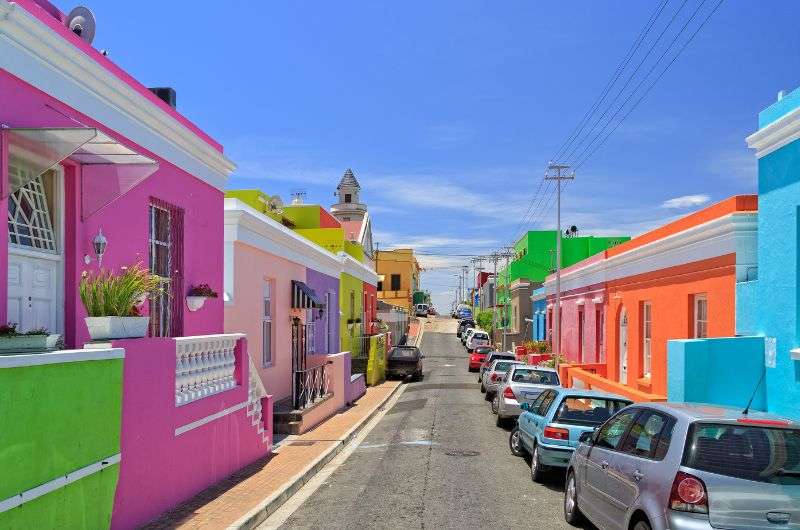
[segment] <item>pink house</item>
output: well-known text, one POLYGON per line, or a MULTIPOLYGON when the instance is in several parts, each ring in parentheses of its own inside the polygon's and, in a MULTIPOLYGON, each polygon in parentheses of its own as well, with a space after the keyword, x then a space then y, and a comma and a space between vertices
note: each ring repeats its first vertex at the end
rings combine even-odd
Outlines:
POLYGON ((329 251, 238 199, 228 197, 225 201, 225 330, 231 332, 245 332, 250 339, 249 348, 250 357, 266 390, 273 398, 275 431, 286 433, 304 432, 343 408, 353 397, 350 361, 350 353, 339 353, 338 331, 340 326, 339 301, 339 278, 343 269, 342 257, 329 251))
POLYGON ((83 271, 110 270, 140 262, 162 278, 166 293, 143 310, 150 318, 150 338, 115 341, 112 346, 125 348, 119 471, 111 523, 114 528, 134 528, 269 452, 270 414, 261 415, 262 400, 269 411, 269 400, 258 378, 251 378, 244 335, 223 335, 223 299, 209 299, 199 311, 189 310, 184 295, 195 284, 206 283, 221 294, 223 287, 223 188, 234 166, 218 143, 66 27, 64 14, 45 0, 0 1, 0 204, 9 214, 5 225, 7 242, 0 253, 0 276, 9 278, 0 288, 8 304, 0 304, 0 323, 15 322, 22 331, 40 327, 63 334, 67 347, 82 347, 89 339, 77 288, 83 271), (95 244, 106 240, 104 252, 95 244))

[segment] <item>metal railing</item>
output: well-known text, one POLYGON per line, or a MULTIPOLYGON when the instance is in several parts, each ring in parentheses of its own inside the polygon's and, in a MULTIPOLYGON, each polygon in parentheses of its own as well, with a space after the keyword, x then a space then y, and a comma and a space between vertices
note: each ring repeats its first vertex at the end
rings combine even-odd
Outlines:
POLYGON ((329 371, 326 370, 327 365, 332 364, 332 361, 328 361, 321 365, 303 370, 298 370, 294 371, 295 387, 299 390, 294 394, 293 407, 296 410, 302 410, 314 404, 328 394, 330 385, 329 376, 329 371))

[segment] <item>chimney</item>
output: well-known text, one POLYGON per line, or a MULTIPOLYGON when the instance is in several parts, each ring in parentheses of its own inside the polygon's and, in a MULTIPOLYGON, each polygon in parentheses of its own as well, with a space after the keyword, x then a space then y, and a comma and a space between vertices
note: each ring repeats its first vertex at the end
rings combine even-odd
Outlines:
POLYGON ((172 107, 172 108, 176 108, 176 92, 173 88, 169 87, 152 87, 148 89, 160 99, 172 107))

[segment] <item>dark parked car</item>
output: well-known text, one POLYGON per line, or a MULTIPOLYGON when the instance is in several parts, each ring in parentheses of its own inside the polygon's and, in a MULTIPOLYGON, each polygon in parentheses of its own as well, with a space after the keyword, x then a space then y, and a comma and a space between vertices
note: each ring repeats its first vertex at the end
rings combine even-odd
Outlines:
POLYGON ((412 346, 397 346, 390 351, 387 364, 387 377, 410 378, 414 381, 420 381, 423 376, 423 369, 422 360, 425 356, 418 347, 412 346))
POLYGON ((460 338, 463 332, 467 329, 476 327, 475 321, 471 319, 462 319, 459 324, 456 335, 460 338))

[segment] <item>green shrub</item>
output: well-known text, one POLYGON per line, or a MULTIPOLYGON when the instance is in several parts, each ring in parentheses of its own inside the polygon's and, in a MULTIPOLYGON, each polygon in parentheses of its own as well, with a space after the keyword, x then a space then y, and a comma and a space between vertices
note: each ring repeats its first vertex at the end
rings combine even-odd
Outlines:
POLYGON ((124 317, 138 315, 137 307, 142 301, 161 293, 161 279, 137 264, 131 267, 122 267, 119 274, 102 270, 97 273, 91 273, 84 271, 79 288, 80 297, 89 317, 114 316, 124 317))

